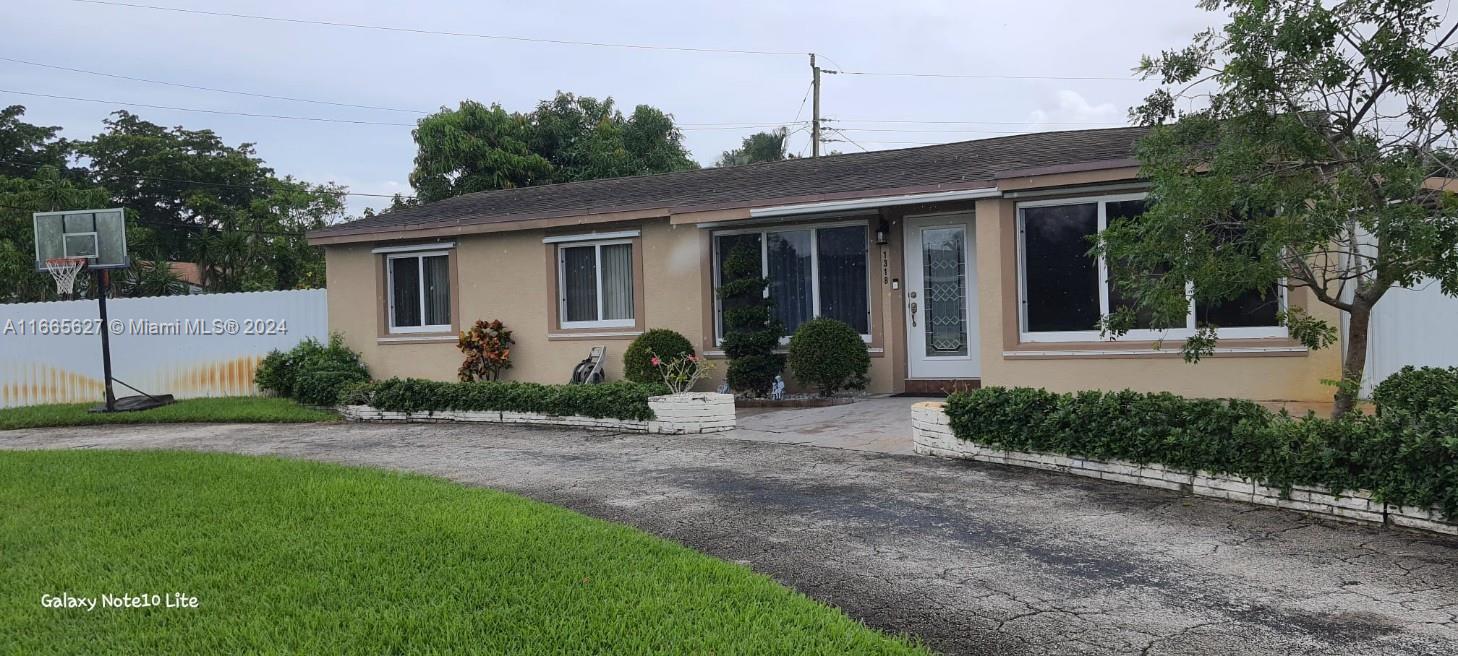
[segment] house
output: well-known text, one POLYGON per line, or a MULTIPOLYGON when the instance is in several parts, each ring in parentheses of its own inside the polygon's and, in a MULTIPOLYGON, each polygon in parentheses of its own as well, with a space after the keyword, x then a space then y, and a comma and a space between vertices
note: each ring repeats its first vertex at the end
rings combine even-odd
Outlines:
POLYGON ((1140 212, 1147 185, 1138 179, 1133 147, 1142 127, 1029 134, 913 148, 475 193, 329 227, 309 234, 326 251, 330 326, 362 353, 376 375, 452 379, 461 360, 455 333, 478 319, 501 319, 515 334, 511 379, 562 383, 592 345, 607 345, 609 379, 621 376, 620 354, 634 337, 647 328, 671 328, 689 337, 706 356, 722 356, 715 289, 720 262, 733 247, 758 249, 778 315, 789 331, 813 315, 834 317, 860 330, 872 354, 871 392, 927 392, 968 385, 1038 386, 1061 391, 1096 388, 1170 391, 1185 395, 1323 401, 1333 393, 1321 380, 1339 378, 1340 349, 1308 351, 1275 322, 1278 309, 1295 305, 1335 324, 1336 311, 1298 291, 1271 290, 1216 307, 1192 307, 1189 327, 1160 334, 1137 330, 1116 341, 1103 339, 1093 325, 1119 299, 1103 277, 1103 264, 1087 255, 1088 238, 1114 217, 1140 212), (1222 326, 1218 353, 1195 366, 1183 362, 1178 346, 1199 321, 1222 326))

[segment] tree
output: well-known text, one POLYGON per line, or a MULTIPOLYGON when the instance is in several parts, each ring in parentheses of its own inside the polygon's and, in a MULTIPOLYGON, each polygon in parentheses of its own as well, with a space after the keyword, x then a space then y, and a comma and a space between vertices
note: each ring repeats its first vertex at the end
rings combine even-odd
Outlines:
POLYGON ((773 130, 755 133, 743 139, 740 148, 723 152, 715 166, 720 167, 727 167, 762 162, 779 161, 795 157, 787 154, 786 149, 788 134, 787 128, 781 127, 773 130))
MULTIPOLYGON (((0 176, 0 302, 33 302, 57 299, 54 283, 48 274, 36 270, 32 213, 37 212, 97 207, 107 204, 107 193, 99 188, 82 186, 74 181, 65 179, 58 168, 46 165, 27 178, 0 176)), ((85 289, 85 278, 77 282, 77 290, 85 289)))
MULTIPOLYGON (((1156 126, 1137 148, 1143 171, 1152 184, 1152 203, 1142 217, 1117 222, 1103 233, 1097 249, 1109 262, 1114 282, 1156 328, 1183 325, 1191 284, 1195 302, 1218 303, 1279 284, 1302 290, 1350 318, 1334 414, 1350 412, 1365 366, 1371 310, 1389 289, 1435 278, 1445 293, 1458 296, 1458 206, 1454 202, 1454 126, 1458 119, 1458 61, 1452 42, 1455 28, 1444 29, 1430 2, 1411 0, 1288 0, 1203 0, 1202 8, 1232 13, 1225 28, 1199 33, 1188 47, 1142 59, 1140 71, 1166 84, 1130 113, 1137 122, 1156 126), (1182 111, 1177 108, 1192 98, 1205 99, 1201 108, 1182 111)), ((1334 343, 1337 327, 1292 309, 1281 317, 1293 336, 1313 349, 1334 343)), ((1205 325, 1184 346, 1186 358, 1194 362, 1214 349, 1217 326, 1205 325)), ((1105 328, 1119 335, 1137 320, 1134 307, 1125 307, 1105 319, 1105 328)))
POLYGON ((764 294, 769 281, 762 276, 759 248, 753 243, 742 243, 730 249, 720 272, 722 281, 717 291, 722 305, 723 348, 729 361, 726 376, 729 386, 736 391, 764 397, 770 390, 776 377, 784 369, 784 358, 773 351, 779 346, 782 324, 772 316, 772 300, 764 294))
POLYGON ((522 187, 541 184, 660 173, 698 168, 682 144, 682 134, 668 114, 642 104, 627 118, 615 108, 613 98, 599 99, 560 92, 551 100, 542 101, 530 114, 508 113, 498 105, 485 106, 475 101, 463 101, 457 110, 445 109, 422 120, 414 133, 418 151, 411 180, 420 202, 429 202, 477 191, 522 187))
POLYGON ((466 100, 456 110, 444 109, 421 120, 412 134, 419 148, 410 180, 421 202, 430 202, 477 191, 522 187, 551 181, 552 163, 530 149, 531 132, 525 117, 507 112, 498 105, 485 106, 478 102, 466 100))
POLYGON ((0 109, 0 177, 17 178, 30 178, 35 176, 42 167, 51 167, 64 175, 69 173, 68 163, 72 154, 72 144, 58 136, 61 128, 54 126, 40 126, 27 123, 21 120, 26 110, 24 106, 15 105, 0 109))
POLYGON ((212 131, 166 128, 120 110, 106 120, 104 133, 78 145, 78 151, 90 159, 89 178, 110 191, 110 203, 127 208, 129 248, 133 260, 197 262, 207 291, 254 291, 323 286, 323 254, 307 244, 304 232, 322 227, 343 213, 343 188, 331 184, 313 185, 287 177, 280 178, 258 158, 252 144, 228 145, 212 131))

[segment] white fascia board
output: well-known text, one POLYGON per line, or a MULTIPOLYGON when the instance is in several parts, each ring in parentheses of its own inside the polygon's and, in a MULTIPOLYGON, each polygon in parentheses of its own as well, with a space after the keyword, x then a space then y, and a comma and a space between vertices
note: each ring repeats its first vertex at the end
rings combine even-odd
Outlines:
POLYGON ((879 207, 1000 197, 1002 192, 994 187, 976 189, 880 197, 756 208, 750 210, 751 218, 787 216, 879 208, 879 207))
POLYGON ((450 249, 455 247, 455 241, 450 241, 446 242, 440 242, 424 243, 405 245, 380 247, 372 249, 372 254, 398 253, 441 250, 450 249))
POLYGON ((640 236, 641 230, 630 230, 552 236, 546 237, 541 241, 545 244, 586 241, 595 241, 615 239, 635 238, 640 236))

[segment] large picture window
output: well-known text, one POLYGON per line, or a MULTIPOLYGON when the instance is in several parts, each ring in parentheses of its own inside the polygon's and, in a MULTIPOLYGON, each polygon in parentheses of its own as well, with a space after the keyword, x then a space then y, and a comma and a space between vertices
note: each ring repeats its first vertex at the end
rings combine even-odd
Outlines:
MULTIPOLYGON (((773 301, 773 314, 782 323, 785 336, 792 335, 801 324, 817 316, 832 318, 845 322, 864 336, 870 337, 870 310, 868 278, 868 236, 866 223, 827 225, 723 232, 714 236, 715 288, 722 282, 721 273, 729 254, 738 248, 750 247, 760 254, 762 274, 769 280, 767 294, 773 301)), ((722 337, 722 302, 716 299, 716 332, 722 337)))
POLYGON ((634 285, 632 245, 630 241, 603 241, 597 242, 563 244, 558 247, 558 288, 560 328, 630 327, 635 325, 634 285))
POLYGON ((390 331, 396 333, 425 332, 448 332, 452 330, 449 267, 449 256, 445 251, 425 252, 388 255, 386 260, 388 281, 390 331))
MULTIPOLYGON (((1113 221, 1135 220, 1145 212, 1145 195, 1141 194, 1020 203, 1018 215, 1021 342, 1096 341, 1102 339, 1097 326, 1101 317, 1121 308, 1133 306, 1134 300, 1121 293, 1109 278, 1107 262, 1090 254, 1095 236, 1113 221)), ((1268 337, 1287 336, 1285 329, 1277 324, 1277 315, 1285 302, 1283 287, 1274 284, 1270 290, 1250 290, 1232 300, 1217 304, 1191 303, 1184 326, 1154 331, 1149 314, 1140 310, 1134 327, 1124 339, 1158 339, 1192 336, 1197 326, 1214 325, 1222 337, 1268 337)))

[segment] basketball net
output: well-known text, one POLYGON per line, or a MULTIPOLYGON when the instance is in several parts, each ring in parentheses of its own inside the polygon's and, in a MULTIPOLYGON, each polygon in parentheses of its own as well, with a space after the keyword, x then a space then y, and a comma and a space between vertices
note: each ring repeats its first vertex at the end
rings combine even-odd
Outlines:
POLYGON ((46 260, 46 268, 51 274, 56 283, 58 295, 64 298, 72 295, 78 275, 87 265, 87 258, 64 258, 51 258, 46 260))

